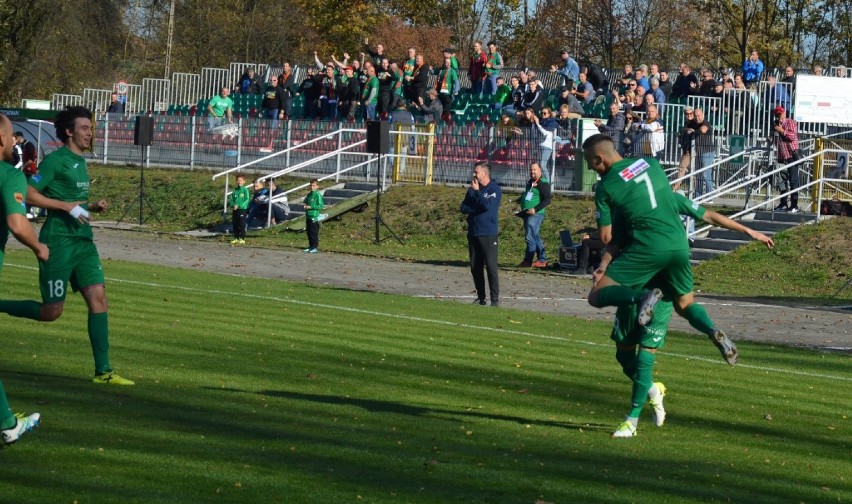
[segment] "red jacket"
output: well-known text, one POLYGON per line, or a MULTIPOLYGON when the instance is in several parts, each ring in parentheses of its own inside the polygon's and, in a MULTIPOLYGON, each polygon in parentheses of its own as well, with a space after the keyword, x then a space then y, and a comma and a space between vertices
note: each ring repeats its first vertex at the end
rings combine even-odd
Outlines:
POLYGON ((480 50, 478 55, 475 54, 471 56, 469 67, 469 76, 472 81, 483 80, 485 76, 484 73, 484 64, 488 61, 488 57, 485 52, 480 50))

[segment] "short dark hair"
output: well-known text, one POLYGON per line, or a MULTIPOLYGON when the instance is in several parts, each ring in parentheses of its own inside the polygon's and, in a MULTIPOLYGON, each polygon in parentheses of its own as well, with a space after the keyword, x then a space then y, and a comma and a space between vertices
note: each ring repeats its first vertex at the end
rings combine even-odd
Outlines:
POLYGON ((486 169, 487 173, 490 177, 491 168, 490 164, 487 162, 476 162, 474 166, 474 169, 478 167, 482 167, 486 169))
POLYGON ((69 136, 66 130, 70 129, 74 129, 76 119, 81 118, 92 119, 92 112, 84 106, 66 106, 66 108, 58 113, 57 114, 54 120, 54 124, 57 137, 64 143, 68 142, 69 136))
POLYGON ((310 180, 310 184, 315 184, 313 183, 319 184, 319 180, 315 178, 314 178, 310 180))
POLYGON ((591 136, 584 141, 582 147, 585 150, 592 149, 596 148, 599 144, 608 142, 614 149, 614 143, 612 138, 608 135, 599 133, 591 136))
POLYGON ((15 137, 19 137, 23 138, 24 136, 23 132, 21 131, 17 131, 13 133, 15 137))

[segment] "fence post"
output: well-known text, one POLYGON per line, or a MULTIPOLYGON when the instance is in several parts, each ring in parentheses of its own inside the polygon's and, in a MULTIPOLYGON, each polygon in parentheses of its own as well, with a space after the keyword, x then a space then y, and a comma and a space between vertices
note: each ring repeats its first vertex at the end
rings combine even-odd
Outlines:
POLYGON ((337 132, 337 145, 336 166, 335 183, 339 183, 339 176, 341 168, 341 154, 340 150, 342 147, 343 133, 343 129, 344 128, 340 127, 337 132))
POLYGON ((195 158, 196 140, 196 132, 197 116, 193 115, 191 120, 190 129, 191 142, 190 157, 190 170, 194 169, 195 158))
POLYGON ((486 146, 486 150, 487 160, 489 164, 492 163, 492 152, 496 150, 496 148, 492 148, 492 146, 496 147, 495 142, 494 133, 495 129, 492 124, 489 128, 489 138, 486 146))
POLYGON ((290 157, 291 151, 289 150, 292 146, 292 126, 293 122, 288 115, 288 119, 286 123, 287 130, 286 143, 286 147, 287 151, 285 157, 285 166, 288 167, 290 166, 290 157))
POLYGON ((237 148, 237 158, 236 160, 237 166, 241 165, 242 136, 243 128, 243 119, 242 117, 238 119, 238 123, 237 148))
POLYGON ((109 134, 109 127, 110 123, 109 116, 108 112, 105 116, 104 125, 104 133, 103 158, 103 162, 105 165, 108 161, 109 134))

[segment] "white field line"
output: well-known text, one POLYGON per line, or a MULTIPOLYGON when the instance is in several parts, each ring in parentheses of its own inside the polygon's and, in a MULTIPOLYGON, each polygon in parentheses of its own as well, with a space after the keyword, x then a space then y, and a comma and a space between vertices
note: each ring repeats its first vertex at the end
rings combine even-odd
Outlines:
MULTIPOLYGON (((598 347, 611 348, 611 344, 607 344, 589 341, 577 340, 556 336, 544 335, 522 331, 451 322, 435 319, 390 313, 308 301, 287 297, 267 296, 240 292, 182 286, 130 280, 109 277, 107 281, 125 284, 143 286, 153 288, 227 296, 231 297, 235 296, 252 299, 281 302, 324 309, 431 324, 458 327, 480 331, 489 331, 498 333, 598 347)), ((744 364, 739 364, 735 367, 756 370, 766 372, 771 372, 840 381, 852 382, 852 376, 840 376, 806 372, 790 369, 744 364)), ((706 362, 712 364, 725 365, 718 359, 662 351, 658 353, 695 361, 706 362)), ((13 267, 23 269, 36 270, 36 267, 13 264, 5 264, 6 267, 13 267)))

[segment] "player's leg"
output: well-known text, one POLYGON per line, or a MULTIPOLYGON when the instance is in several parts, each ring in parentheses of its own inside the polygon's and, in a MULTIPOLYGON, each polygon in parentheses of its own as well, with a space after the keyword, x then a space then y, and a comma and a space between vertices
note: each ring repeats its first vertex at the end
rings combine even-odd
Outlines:
POLYGON ((109 334, 108 303, 105 291, 105 280, 97 249, 92 241, 83 241, 78 243, 76 252, 78 260, 70 279, 70 283, 73 289, 81 293, 88 307, 88 318, 87 329, 95 364, 94 383, 106 383, 122 385, 133 385, 132 381, 122 378, 115 374, 111 365, 109 353, 109 334))
POLYGON ((484 252, 481 248, 480 237, 468 236, 470 269, 477 294, 478 302, 483 305, 486 303, 485 284, 485 276, 484 272, 485 262, 484 252))
POLYGON ((68 240, 56 240, 48 244, 51 251, 49 259, 45 261, 39 261, 39 281, 42 303, 32 300, 6 300, 0 301, 0 313, 6 313, 12 316, 34 320, 48 322, 56 320, 62 315, 68 287, 68 282, 73 266, 73 243, 68 240))
POLYGON ((688 321, 693 328, 707 335, 717 348, 728 364, 735 365, 738 359, 738 351, 736 346, 722 330, 718 328, 710 317, 703 305, 694 301, 692 269, 688 259, 688 253, 684 253, 682 258, 667 269, 671 291, 676 293, 674 301, 677 312, 688 321))
POLYGON ((2 432, 2 440, 3 444, 12 444, 18 441, 20 436, 38 426, 40 420, 40 416, 37 412, 29 415, 14 415, 10 407, 1 381, 0 383, 0 432, 2 432))
POLYGON ((640 303, 648 290, 645 286, 662 268, 664 264, 660 260, 660 254, 653 253, 625 253, 611 262, 606 271, 605 275, 591 290, 588 297, 589 304, 595 307, 616 306, 625 306, 640 303))

